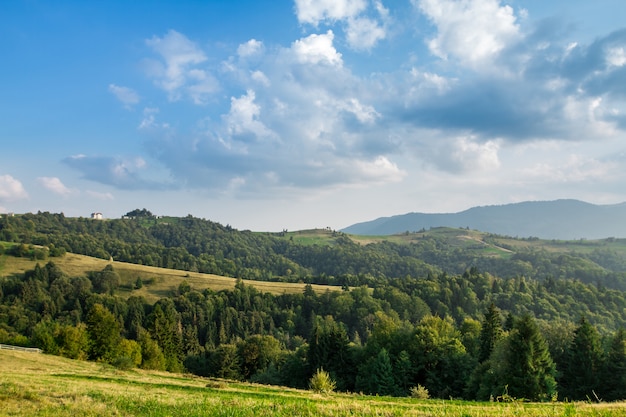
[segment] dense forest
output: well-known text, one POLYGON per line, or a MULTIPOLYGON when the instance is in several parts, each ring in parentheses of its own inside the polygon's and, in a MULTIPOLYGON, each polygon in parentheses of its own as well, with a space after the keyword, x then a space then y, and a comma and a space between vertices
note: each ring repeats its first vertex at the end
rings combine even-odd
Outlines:
MULTIPOLYGON (((435 236, 423 236, 409 244, 384 241, 362 245, 341 233, 334 233, 328 244, 302 244, 287 233, 272 234, 241 231, 193 217, 158 219, 146 210, 135 210, 124 219, 103 221, 67 218, 60 214, 42 213, 0 218, 0 240, 13 243, 0 246, 3 256, 25 256, 42 261, 33 270, 0 278, 0 343, 36 346, 49 353, 110 363, 122 367, 142 367, 306 388, 312 375, 322 368, 330 374, 340 390, 373 394, 403 396, 419 389, 439 398, 497 399, 524 398, 532 400, 571 399, 623 400, 626 389, 626 295, 623 291, 626 261, 612 250, 602 248, 583 254, 566 254, 534 249, 517 249, 507 257, 481 256, 435 236), (271 295, 239 282, 233 291, 197 291, 184 281, 175 293, 152 304, 135 295, 119 296, 120 276, 111 265, 83 276, 67 276, 53 261, 68 251, 104 258, 251 279, 296 281, 342 285, 343 291, 316 293, 308 285, 302 294, 271 295)), ((134 287, 145 285, 138 279, 134 287)))

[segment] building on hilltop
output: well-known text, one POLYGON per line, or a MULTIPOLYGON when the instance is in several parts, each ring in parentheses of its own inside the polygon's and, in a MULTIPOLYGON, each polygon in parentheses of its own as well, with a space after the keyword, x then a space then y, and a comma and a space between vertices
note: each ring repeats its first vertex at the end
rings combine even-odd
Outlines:
POLYGON ((103 214, 99 212, 93 212, 95 213, 91 213, 91 218, 97 220, 102 220, 103 218, 103 214))

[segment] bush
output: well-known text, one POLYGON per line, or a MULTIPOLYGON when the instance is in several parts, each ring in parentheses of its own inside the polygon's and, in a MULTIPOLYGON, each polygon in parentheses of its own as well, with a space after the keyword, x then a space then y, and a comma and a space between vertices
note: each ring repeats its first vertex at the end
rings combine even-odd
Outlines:
POLYGON ((423 386, 419 384, 418 385, 411 388, 410 391, 410 395, 412 398, 421 399, 428 399, 429 397, 429 393, 428 389, 423 386))
POLYGON ((328 394, 334 391, 336 387, 336 382, 332 379, 328 373, 322 369, 318 369, 316 373, 311 377, 309 385, 312 390, 318 393, 328 394))
POLYGON ((134 360, 128 357, 122 356, 113 360, 112 365, 116 368, 122 370, 128 370, 133 369, 135 365, 133 361, 134 360))

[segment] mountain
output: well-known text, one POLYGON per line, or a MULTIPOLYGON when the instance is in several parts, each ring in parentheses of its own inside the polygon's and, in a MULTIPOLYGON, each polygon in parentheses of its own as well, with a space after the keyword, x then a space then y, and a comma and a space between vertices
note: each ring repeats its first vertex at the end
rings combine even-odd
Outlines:
POLYGON ((411 213, 382 218, 366 222, 358 223, 342 229, 342 232, 359 235, 389 235, 417 231, 434 227, 455 227, 468 228, 502 235, 522 237, 536 237, 544 239, 598 239, 612 237, 626 237, 626 203, 610 205, 596 205, 572 199, 526 202, 501 205, 475 207, 458 213, 429 214, 425 213, 411 213))

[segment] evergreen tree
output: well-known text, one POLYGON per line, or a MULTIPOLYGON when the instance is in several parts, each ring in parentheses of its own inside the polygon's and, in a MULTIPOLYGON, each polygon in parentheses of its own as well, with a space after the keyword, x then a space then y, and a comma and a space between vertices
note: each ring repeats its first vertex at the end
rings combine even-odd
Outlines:
POLYGON ((386 349, 381 349, 373 362, 371 370, 372 372, 370 376, 372 381, 372 385, 375 389, 375 393, 382 395, 394 395, 398 390, 394 378, 392 364, 388 353, 386 349))
POLYGON ((556 383, 555 379, 556 369, 551 357, 546 343, 540 333, 535 321, 530 315, 526 314, 519 319, 515 320, 509 341, 509 347, 506 357, 506 371, 503 376, 505 379, 504 383, 508 388, 508 394, 516 398, 523 398, 534 401, 541 400, 551 400, 556 394, 556 383))
POLYGON ((598 393, 600 385, 600 374, 602 366, 603 354, 599 335, 596 329, 583 316, 574 334, 574 338, 566 353, 566 361, 559 384, 562 397, 572 400, 584 400, 589 398, 594 399, 598 393))
POLYGON ((162 351, 165 358, 166 370, 174 372, 179 372, 183 370, 182 359, 182 343, 181 336, 182 330, 179 324, 178 314, 175 309, 170 299, 163 299, 156 304, 154 309, 149 318, 151 336, 155 340, 162 351))
POLYGON ((497 341, 501 338, 503 333, 501 316, 499 311, 496 307, 494 303, 491 303, 482 322, 480 337, 480 342, 478 360, 479 362, 483 362, 488 359, 497 341))
POLYGON ((308 362, 311 375, 319 369, 323 369, 330 373, 331 377, 337 382, 337 388, 341 390, 349 390, 353 388, 354 384, 354 368, 351 358, 349 348, 349 342, 345 328, 334 320, 332 316, 328 316, 323 319, 318 318, 315 323, 309 345, 308 357, 308 362))
POLYGON ((619 400, 624 400, 626 396, 626 331, 623 329, 619 329, 614 336, 609 347, 604 368, 604 374, 602 378, 602 396, 604 400, 614 401, 619 400))
POLYGON ((356 382, 356 390, 373 395, 397 395, 399 390, 396 384, 393 367, 387 350, 382 348, 375 357, 370 358, 366 364, 360 367, 356 382))

